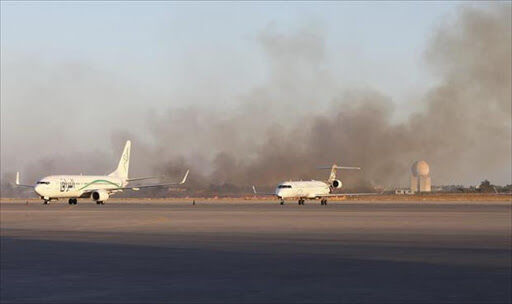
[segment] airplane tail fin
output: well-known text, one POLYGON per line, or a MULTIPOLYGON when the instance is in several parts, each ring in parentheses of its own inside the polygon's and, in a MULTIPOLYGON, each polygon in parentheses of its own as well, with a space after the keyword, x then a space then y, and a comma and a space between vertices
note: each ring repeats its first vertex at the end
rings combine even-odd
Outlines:
POLYGON ((339 166, 335 164, 331 165, 333 166, 325 167, 319 167, 319 169, 331 169, 329 177, 328 182, 331 183, 335 180, 336 180, 336 170, 339 169, 359 170, 360 170, 360 167, 355 167, 339 166))
POLYGON ((125 145, 121 158, 120 158, 118 166, 116 170, 109 174, 109 176, 115 176, 121 178, 125 180, 128 179, 128 175, 130 156, 131 142, 132 141, 128 140, 125 145))

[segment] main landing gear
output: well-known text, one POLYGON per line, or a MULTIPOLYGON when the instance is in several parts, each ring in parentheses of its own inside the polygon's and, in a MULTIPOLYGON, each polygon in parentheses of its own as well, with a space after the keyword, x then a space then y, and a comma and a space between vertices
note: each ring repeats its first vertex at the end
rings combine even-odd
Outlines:
POLYGON ((322 205, 326 206, 327 204, 327 199, 322 199, 321 201, 321 205, 322 205))
POLYGON ((71 198, 70 197, 69 201, 68 201, 70 205, 77 205, 77 199, 71 198))
POLYGON ((284 200, 281 200, 280 203, 280 205, 284 205, 284 200))
POLYGON ((305 200, 303 199, 299 199, 298 201, 298 205, 304 205, 305 200))
POLYGON ((102 201, 97 201, 95 202, 99 205, 103 205, 105 203, 102 201))

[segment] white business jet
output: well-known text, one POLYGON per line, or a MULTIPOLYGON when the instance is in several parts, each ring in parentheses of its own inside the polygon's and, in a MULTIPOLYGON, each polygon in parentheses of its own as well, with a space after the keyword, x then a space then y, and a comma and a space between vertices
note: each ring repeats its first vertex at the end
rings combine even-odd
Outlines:
MULTIPOLYGON (((330 167, 322 167, 319 169, 331 169, 330 175, 327 181, 318 181, 314 180, 308 181, 288 181, 280 183, 276 188, 274 193, 263 193, 263 195, 271 195, 276 197, 281 200, 279 204, 283 205, 286 199, 294 198, 298 198, 298 204, 303 206, 306 199, 316 200, 317 199, 321 199, 321 205, 327 205, 327 198, 337 196, 351 196, 376 194, 374 193, 344 193, 334 194, 331 192, 335 189, 340 189, 342 186, 342 182, 338 179, 336 179, 336 170, 339 169, 360 170, 360 167, 352 167, 338 166, 334 164, 330 167)), ((257 194, 255 187, 253 186, 254 193, 257 194)))
POLYGON ((132 190, 136 191, 142 188, 158 187, 184 184, 190 171, 187 170, 182 180, 178 183, 170 183, 128 187, 127 184, 132 181, 154 178, 155 177, 132 178, 128 178, 131 142, 127 140, 120 160, 117 169, 108 175, 54 175, 45 177, 41 179, 34 185, 26 185, 20 184, 19 172, 16 173, 16 186, 33 188, 37 195, 44 199, 44 204, 48 204, 51 200, 55 200, 69 198, 69 205, 77 205, 77 198, 90 198, 98 204, 103 204, 111 195, 124 190, 132 190))

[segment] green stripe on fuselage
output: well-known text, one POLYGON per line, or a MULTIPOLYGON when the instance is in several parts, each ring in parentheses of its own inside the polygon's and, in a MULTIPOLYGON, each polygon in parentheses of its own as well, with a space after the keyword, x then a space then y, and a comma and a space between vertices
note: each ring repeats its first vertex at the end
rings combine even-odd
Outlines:
POLYGON ((95 180, 91 182, 80 188, 79 190, 82 190, 87 187, 93 184, 99 184, 97 183, 105 184, 109 184, 113 185, 117 187, 121 187, 122 186, 108 180, 95 180))

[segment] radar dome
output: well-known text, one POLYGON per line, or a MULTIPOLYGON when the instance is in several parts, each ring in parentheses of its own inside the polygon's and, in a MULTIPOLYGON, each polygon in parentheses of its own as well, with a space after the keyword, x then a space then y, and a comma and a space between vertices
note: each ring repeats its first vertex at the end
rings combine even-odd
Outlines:
POLYGON ((428 176, 429 174, 429 168, 428 164, 424 161, 416 161, 413 165, 411 169, 414 176, 428 176))

